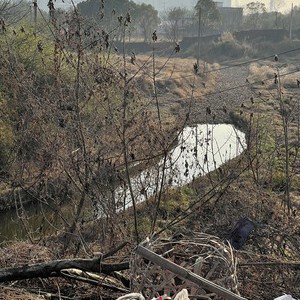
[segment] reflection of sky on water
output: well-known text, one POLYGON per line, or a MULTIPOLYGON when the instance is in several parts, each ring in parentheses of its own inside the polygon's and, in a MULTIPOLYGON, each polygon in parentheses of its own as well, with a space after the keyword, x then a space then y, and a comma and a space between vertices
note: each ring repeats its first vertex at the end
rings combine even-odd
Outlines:
MULTIPOLYGON (((186 184, 190 182, 197 177, 208 173, 219 167, 227 161, 241 154, 246 145, 245 134, 237 130, 231 125, 222 124, 214 125, 211 124, 207 125, 198 125, 194 127, 186 127, 180 135, 178 141, 178 145, 168 155, 165 171, 164 182, 164 187, 171 186, 178 186, 186 184)), ((163 158, 156 167, 145 170, 131 179, 134 194, 137 201, 143 201, 152 196, 157 192, 156 186, 160 186, 161 182, 163 166, 163 158)), ((128 189, 118 188, 116 192, 117 197, 120 206, 125 207, 131 206, 131 197, 128 189)))

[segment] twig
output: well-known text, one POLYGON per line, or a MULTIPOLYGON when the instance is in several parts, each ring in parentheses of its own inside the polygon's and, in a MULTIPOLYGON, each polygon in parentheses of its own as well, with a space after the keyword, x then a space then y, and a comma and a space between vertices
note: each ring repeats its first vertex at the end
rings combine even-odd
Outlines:
POLYGON ((97 286, 100 286, 125 293, 129 293, 129 289, 127 289, 113 285, 113 280, 109 279, 110 278, 100 276, 89 272, 85 272, 81 270, 75 269, 65 269, 67 270, 62 270, 61 273, 64 277, 69 278, 86 283, 97 286), (112 283, 107 283, 108 281, 112 283), (102 282, 105 281, 107 282, 102 282))
POLYGON ((239 267, 256 266, 284 266, 282 265, 289 266, 299 268, 300 268, 300 263, 298 262, 250 262, 246 263, 239 263, 238 265, 239 267))

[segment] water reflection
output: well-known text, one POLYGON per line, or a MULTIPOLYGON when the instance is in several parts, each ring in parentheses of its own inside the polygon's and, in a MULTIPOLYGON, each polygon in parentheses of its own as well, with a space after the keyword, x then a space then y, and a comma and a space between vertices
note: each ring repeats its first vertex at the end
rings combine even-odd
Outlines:
MULTIPOLYGON (((188 183, 197 177, 204 175, 218 168, 227 161, 241 154, 246 146, 245 134, 235 129, 234 126, 225 124, 211 124, 201 125, 202 124, 192 127, 186 127, 180 135, 178 146, 173 149, 168 155, 163 169, 164 160, 161 160, 157 166, 142 172, 138 175, 132 178, 132 183, 134 195, 137 201, 143 201, 157 193, 158 187, 161 181, 164 169, 164 187, 171 186, 171 187, 180 186, 188 183)), ((117 200, 119 207, 125 208, 131 205, 131 197, 128 189, 120 188, 117 191, 117 200)))
POLYGON ((62 228, 60 216, 52 210, 47 206, 40 203, 30 203, 21 208, 17 209, 19 210, 13 209, 9 210, 0 212, 0 243, 4 241, 14 240, 27 238, 29 233, 33 238, 41 236, 48 233, 54 232, 55 230, 54 226, 62 228))

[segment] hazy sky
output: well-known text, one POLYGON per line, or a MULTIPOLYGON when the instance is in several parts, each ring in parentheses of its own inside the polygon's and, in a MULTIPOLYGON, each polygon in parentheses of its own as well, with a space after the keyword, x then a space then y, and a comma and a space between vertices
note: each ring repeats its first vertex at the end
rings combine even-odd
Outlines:
MULTIPOLYGON (((197 0, 133 0, 138 3, 144 2, 150 4, 151 4, 157 8, 157 9, 162 10, 165 8, 178 6, 188 7, 192 8, 191 7, 195 6, 197 0)), ((279 11, 286 11, 291 8, 292 3, 294 3, 294 5, 300 4, 300 0, 273 0, 279 11)), ((265 3, 267 10, 269 10, 270 6, 270 0, 231 0, 232 6, 235 7, 242 7, 246 6, 246 4, 253 1, 257 1, 265 3)), ((222 0, 218 0, 216 1, 223 2, 223 0, 222 0)))
MULTIPOLYGON (((291 6, 293 2, 295 6, 300 4, 300 1, 298 0, 274 0, 275 7, 280 11, 285 12, 291 9, 291 6)), ((255 2, 259 0, 232 0, 233 6, 244 6, 248 3, 253 1, 255 2)), ((266 6, 267 10, 269 10, 270 6, 270 0, 261 0, 258 2, 263 2, 266 6)))
MULTIPOLYGON (((153 5, 157 10, 162 11, 169 8, 174 7, 183 7, 190 8, 194 7, 197 0, 134 0, 135 2, 140 3, 144 2, 145 3, 153 5)), ((286 12, 291 8, 293 2, 295 6, 300 4, 300 0, 273 0, 275 3, 279 11, 286 12)), ((243 7, 248 3, 252 1, 259 1, 265 3, 267 10, 269 10, 270 4, 270 0, 231 0, 233 8, 238 6, 243 7)), ((71 0, 64 0, 64 4, 62 0, 56 0, 54 3, 55 7, 66 8, 71 6, 71 0)), ((48 0, 37 0, 39 5, 42 9, 47 10, 47 6, 48 0)), ((74 0, 75 5, 83 0, 74 0)), ((221 2, 223 0, 217 0, 221 2)))

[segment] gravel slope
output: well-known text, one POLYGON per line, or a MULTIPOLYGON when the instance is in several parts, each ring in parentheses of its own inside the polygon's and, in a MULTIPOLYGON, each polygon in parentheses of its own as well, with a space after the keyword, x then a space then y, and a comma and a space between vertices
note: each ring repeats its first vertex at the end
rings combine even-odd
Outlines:
POLYGON ((218 123, 227 122, 229 121, 228 114, 231 111, 240 111, 243 104, 249 106, 251 103, 250 98, 253 93, 247 85, 246 80, 248 76, 248 66, 242 66, 240 67, 236 67, 220 70, 216 75, 214 90, 214 92, 210 92, 203 97, 203 99, 195 101, 191 114, 191 120, 200 123, 213 121, 218 123))

